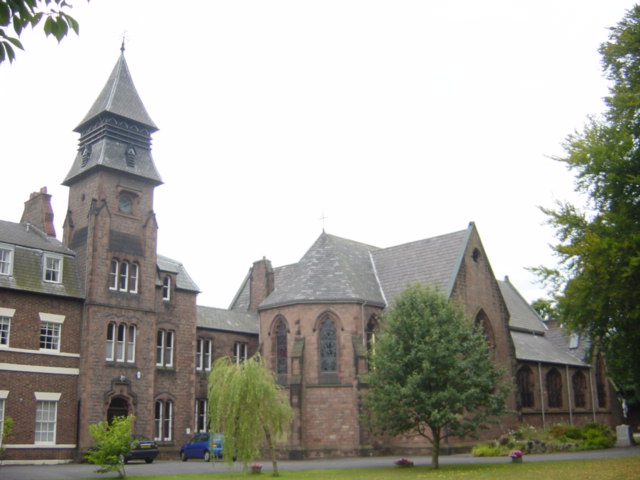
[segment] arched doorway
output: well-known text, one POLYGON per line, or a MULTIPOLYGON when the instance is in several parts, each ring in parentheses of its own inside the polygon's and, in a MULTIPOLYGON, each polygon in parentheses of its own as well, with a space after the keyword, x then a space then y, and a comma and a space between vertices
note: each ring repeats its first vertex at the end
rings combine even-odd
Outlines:
POLYGON ((127 399, 122 397, 116 397, 112 398, 107 411, 107 420, 110 424, 114 417, 123 416, 128 416, 130 411, 129 407, 129 403, 127 399))

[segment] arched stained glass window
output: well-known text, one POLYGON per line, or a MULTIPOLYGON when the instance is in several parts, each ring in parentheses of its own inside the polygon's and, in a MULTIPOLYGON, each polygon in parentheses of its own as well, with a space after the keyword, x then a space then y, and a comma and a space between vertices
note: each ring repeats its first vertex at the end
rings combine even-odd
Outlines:
POLYGON ((285 324, 281 319, 277 325, 275 330, 276 338, 276 366, 277 374, 286 374, 287 372, 288 351, 287 348, 287 329, 285 324))
POLYGON ((586 408, 586 394, 587 388, 586 377, 580 370, 574 374, 572 378, 574 398, 574 403, 576 408, 586 408))
POLYGON ((534 390, 533 375, 532 370, 527 366, 523 366, 517 373, 517 384, 520 395, 522 406, 524 408, 534 408, 534 390))
POLYGON ((548 406, 551 408, 558 408, 562 407, 562 382, 560 373, 554 368, 553 368, 547 373, 546 377, 548 402, 548 406))
POLYGON ((320 372, 337 372, 337 350, 336 329, 333 321, 328 318, 322 321, 320 328, 320 372))

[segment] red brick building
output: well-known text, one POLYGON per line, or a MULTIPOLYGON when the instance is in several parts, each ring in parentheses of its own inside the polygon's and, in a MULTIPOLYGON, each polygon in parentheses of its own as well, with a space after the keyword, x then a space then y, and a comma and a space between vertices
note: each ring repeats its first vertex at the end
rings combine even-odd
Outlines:
POLYGON ((297 264, 274 268, 266 258, 255 262, 228 310, 196 306, 199 289, 180 262, 157 254, 157 225, 153 202, 154 189, 163 183, 151 155, 151 136, 157 129, 138 95, 122 53, 101 93, 76 129, 80 136, 78 152, 63 182, 70 189, 62 242, 56 240, 50 198, 45 189, 31 195, 20 223, 0 221, 0 425, 10 417, 14 422, 13 431, 3 444, 7 461, 79 459, 91 444, 88 426, 118 415, 135 415, 134 432, 159 441, 163 454, 177 456, 178 449, 194 432, 207 430, 207 376, 213 360, 223 355, 242 361, 260 350, 290 399, 295 415, 290 438, 282 448, 287 457, 367 454, 384 450, 421 451, 429 448, 419 439, 408 437, 389 439, 372 438, 359 422, 359 395, 366 393, 367 351, 374 342, 379 316, 403 287, 415 282, 432 285, 463 306, 471 322, 483 326, 496 361, 514 387, 507 406, 516 413, 505 416, 490 436, 525 423, 543 426, 561 421, 574 423, 596 420, 615 425, 614 402, 601 362, 586 363, 583 343, 546 327, 508 281, 497 282, 474 224, 462 231, 383 249, 323 233, 297 264))
MULTIPOLYGON (((259 314, 262 354, 289 395, 295 418, 291 437, 283 449, 292 457, 365 454, 394 451, 408 454, 429 449, 420 437, 372 438, 359 422, 360 394, 366 394, 367 352, 374 342, 379 315, 407 285, 418 282, 435 286, 445 295, 462 305, 470 321, 483 328, 497 365, 505 370, 505 378, 513 387, 506 406, 512 413, 501 418, 499 424, 483 432, 485 438, 495 438, 501 433, 516 428, 523 422, 537 426, 546 426, 561 422, 578 424, 593 420, 615 425, 616 403, 601 366, 594 368, 585 361, 585 350, 570 349, 563 338, 550 331, 509 282, 497 282, 475 226, 472 222, 466 230, 388 248, 379 248, 327 234, 323 232, 298 263, 274 269, 266 259, 255 263, 230 308, 259 314)), ((450 448, 461 444, 460 440, 448 439, 450 448)))

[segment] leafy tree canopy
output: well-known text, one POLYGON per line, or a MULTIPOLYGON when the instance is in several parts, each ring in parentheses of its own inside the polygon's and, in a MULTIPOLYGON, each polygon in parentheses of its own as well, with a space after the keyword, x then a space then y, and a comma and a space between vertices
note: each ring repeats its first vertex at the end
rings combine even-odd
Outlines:
POLYGON ((97 471, 100 473, 107 473, 115 470, 120 478, 125 477, 124 456, 129 450, 131 442, 133 416, 126 417, 116 417, 110 422, 101 422, 89 426, 89 432, 95 443, 95 447, 91 448, 85 456, 88 462, 101 466, 97 471))
POLYGON ((556 268, 540 267, 533 269, 549 287, 560 322, 574 330, 589 335, 594 346, 606 355, 609 373, 628 400, 638 399, 640 392, 640 325, 640 296, 636 293, 640 280, 640 6, 636 5, 628 11, 622 21, 611 29, 609 40, 600 46, 604 73, 611 83, 609 96, 605 100, 607 109, 601 116, 590 118, 583 130, 569 135, 563 145, 565 154, 555 159, 564 163, 576 176, 576 191, 584 194, 588 201, 584 209, 567 202, 557 204, 555 208, 542 208, 548 217, 548 223, 554 228, 558 242, 552 247, 559 260, 556 268))
POLYGON ((269 449, 273 466, 273 475, 278 476, 278 468, 275 453, 275 441, 287 437, 293 414, 287 398, 283 395, 275 381, 272 372, 265 367, 260 356, 256 355, 250 359, 239 364, 234 363, 227 357, 222 357, 215 362, 209 377, 208 394, 210 431, 224 433, 223 455, 226 462, 233 463, 234 457, 243 462, 245 470, 248 463, 259 457, 262 446, 266 443, 269 449))
POLYGON ((65 0, 0 0, 0 64, 6 60, 12 62, 15 58, 15 48, 25 50, 19 39, 26 26, 36 27, 44 17, 44 31, 47 36, 52 35, 60 42, 68 33, 70 29, 79 34, 79 26, 76 20, 64 11, 73 7, 65 0))
POLYGON ((502 382, 503 372, 495 368, 483 333, 469 322, 460 308, 431 288, 417 285, 407 288, 384 314, 381 320, 381 327, 370 362, 369 389, 362 402, 370 414, 369 420, 376 431, 393 435, 416 433, 432 441, 432 466, 438 469, 438 454, 441 439, 446 433, 462 437, 473 435, 493 417, 504 413, 505 401, 508 389, 502 382))

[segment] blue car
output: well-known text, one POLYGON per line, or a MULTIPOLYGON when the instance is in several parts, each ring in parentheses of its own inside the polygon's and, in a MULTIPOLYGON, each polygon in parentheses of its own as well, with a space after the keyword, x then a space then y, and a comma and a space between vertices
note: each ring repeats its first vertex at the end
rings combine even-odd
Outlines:
POLYGON ((213 433, 213 434, 203 432, 197 434, 186 444, 181 447, 180 452, 180 457, 182 461, 186 461, 191 458, 203 459, 205 462, 209 462, 212 456, 215 458, 222 458, 222 449, 223 439, 222 434, 213 433))

